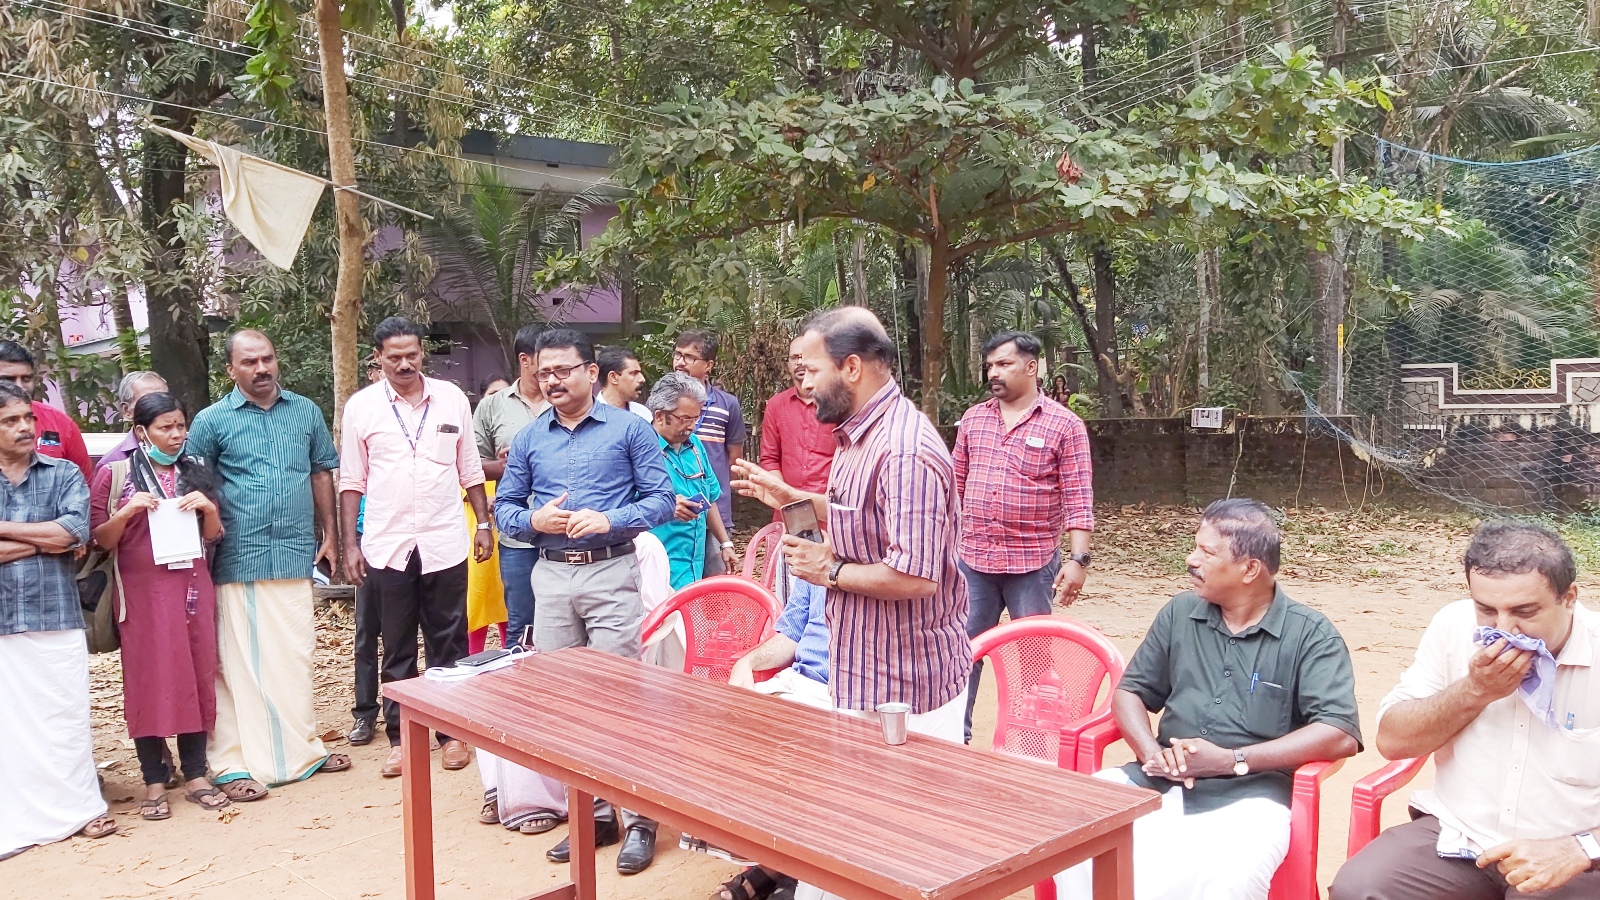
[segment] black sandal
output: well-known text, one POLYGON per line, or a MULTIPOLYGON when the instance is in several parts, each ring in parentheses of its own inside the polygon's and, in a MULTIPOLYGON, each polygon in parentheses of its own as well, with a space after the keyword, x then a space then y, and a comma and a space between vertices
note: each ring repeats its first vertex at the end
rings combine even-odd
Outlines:
POLYGON ((737 874, 722 886, 718 893, 713 896, 713 900, 767 900, 778 886, 777 882, 760 866, 753 866, 737 874))
POLYGON ((210 787, 185 793, 185 799, 209 811, 218 811, 231 805, 232 801, 224 792, 214 787, 210 787), (222 802, 218 803, 207 802, 216 797, 220 797, 222 802))
POLYGON ((140 808, 140 817, 146 821, 157 821, 169 819, 172 815, 168 795, 163 793, 160 797, 141 801, 140 808))

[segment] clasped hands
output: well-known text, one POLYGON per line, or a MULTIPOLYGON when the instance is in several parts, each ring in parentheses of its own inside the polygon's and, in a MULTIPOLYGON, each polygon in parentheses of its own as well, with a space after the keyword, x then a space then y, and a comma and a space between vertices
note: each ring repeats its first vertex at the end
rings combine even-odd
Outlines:
POLYGON ((1234 752, 1201 738, 1171 738, 1169 748, 1160 749, 1142 764, 1142 770, 1147 776, 1181 783, 1187 788, 1193 788, 1197 779, 1232 775, 1235 762, 1234 752))
POLYGON ((587 509, 574 511, 561 508, 569 497, 569 493, 563 493, 532 512, 529 525, 537 532, 554 535, 563 535, 571 539, 576 539, 608 533, 611 529, 609 518, 602 512, 587 509))

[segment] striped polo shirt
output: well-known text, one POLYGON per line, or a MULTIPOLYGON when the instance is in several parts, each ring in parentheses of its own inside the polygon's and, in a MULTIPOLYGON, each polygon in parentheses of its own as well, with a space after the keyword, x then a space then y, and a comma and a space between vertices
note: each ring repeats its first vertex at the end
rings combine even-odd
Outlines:
POLYGON ((907 702, 915 713, 929 713, 966 692, 971 662, 967 633, 968 592, 957 565, 959 514, 952 459, 934 426, 892 381, 835 432, 840 444, 829 478, 829 536, 835 554, 844 561, 863 564, 883 562, 899 572, 931 580, 938 586, 933 596, 909 600, 884 600, 830 588, 827 600, 832 690, 837 707, 866 710, 887 702, 907 702))
POLYGON ((309 399, 285 390, 269 409, 260 408, 237 388, 195 416, 188 438, 188 451, 211 462, 220 479, 220 513, 225 531, 211 570, 217 584, 310 578, 316 542, 311 475, 338 467, 339 456, 319 406, 309 399))

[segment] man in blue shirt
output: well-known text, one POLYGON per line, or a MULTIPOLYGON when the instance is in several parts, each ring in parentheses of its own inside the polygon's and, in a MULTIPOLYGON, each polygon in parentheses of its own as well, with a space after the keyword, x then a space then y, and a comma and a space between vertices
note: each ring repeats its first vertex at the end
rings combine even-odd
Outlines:
MULTIPOLYGON (((515 436, 509 449, 493 508, 500 532, 538 547, 540 559, 532 572, 535 646, 541 653, 581 645, 633 659, 640 657, 640 627, 644 614, 632 538, 672 518, 676 503, 657 435, 641 417, 594 400, 598 370, 591 342, 575 330, 555 329, 543 332, 535 343, 536 378, 551 406, 515 436)), ((648 868, 654 857, 655 822, 623 811, 628 836, 618 855, 618 872, 631 875, 648 868)), ((616 844, 620 837, 616 814, 608 803, 596 798, 596 845, 616 844)), ((566 838, 546 854, 554 862, 567 863, 571 848, 566 838)))
MULTIPOLYGON (((677 336, 672 360, 674 370, 686 374, 702 383, 707 391, 707 402, 693 432, 704 444, 721 490, 721 498, 715 502, 724 523, 731 529, 734 523, 730 481, 732 464, 741 459, 748 434, 739 400, 730 393, 713 384, 711 378, 718 354, 719 342, 716 333, 701 329, 689 329, 677 336)), ((719 548, 708 545, 704 570, 706 576, 721 574, 727 570, 719 548)))
POLYGON ((88 657, 83 614, 74 580, 74 551, 89 538, 89 491, 78 467, 36 452, 36 422, 31 397, 19 387, 0 381, 0 545, 0 729, 9 743, 4 763, 0 763, 0 859, 80 833, 91 838, 105 837, 117 831, 97 784, 91 728, 88 657))
POLYGON ((737 561, 733 544, 716 503, 722 494, 703 442, 692 433, 707 400, 703 385, 683 373, 673 372, 661 377, 647 401, 676 496, 674 519, 651 530, 667 550, 672 590, 677 591, 703 578, 708 538, 713 538, 725 568, 732 569, 737 561))

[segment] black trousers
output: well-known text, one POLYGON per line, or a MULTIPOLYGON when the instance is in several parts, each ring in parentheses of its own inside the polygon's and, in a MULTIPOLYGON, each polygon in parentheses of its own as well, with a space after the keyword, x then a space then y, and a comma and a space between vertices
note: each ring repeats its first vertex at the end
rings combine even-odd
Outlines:
MULTIPOLYGON (((420 628, 428 666, 451 667, 466 655, 467 639, 466 617, 467 561, 443 570, 425 574, 420 572, 420 553, 412 552, 405 570, 370 568, 367 576, 373 585, 380 613, 383 648, 381 674, 383 684, 418 677, 417 636, 420 628)), ((398 705, 385 699, 383 706, 386 732, 392 747, 401 742, 401 723, 398 705)), ((451 738, 439 732, 436 737, 441 745, 451 738)))
POLYGON ((355 622, 354 655, 355 704, 352 711, 355 719, 375 721, 379 712, 378 684, 379 680, 379 641, 381 629, 380 609, 375 594, 374 581, 370 576, 357 588, 354 615, 355 622))
MULTIPOLYGON (((166 783, 169 776, 169 765, 165 757, 166 744, 164 738, 151 736, 135 738, 134 743, 144 782, 148 785, 166 783)), ((178 753, 184 780, 189 781, 206 777, 208 769, 207 748, 207 735, 204 731, 177 735, 178 753)))

